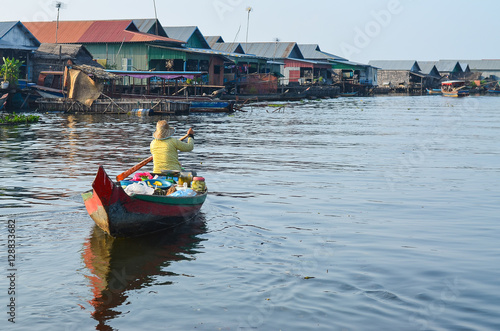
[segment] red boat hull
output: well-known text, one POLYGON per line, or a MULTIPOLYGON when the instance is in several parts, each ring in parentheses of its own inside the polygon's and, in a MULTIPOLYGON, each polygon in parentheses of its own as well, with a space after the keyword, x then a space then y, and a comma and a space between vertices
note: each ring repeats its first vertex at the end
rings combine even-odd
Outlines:
POLYGON ((174 227, 191 219, 198 213, 206 198, 207 193, 199 194, 193 197, 179 197, 140 195, 129 196, 121 187, 112 181, 101 166, 92 185, 94 191, 83 194, 85 205, 90 216, 101 229, 114 237, 126 237, 137 236, 174 227))

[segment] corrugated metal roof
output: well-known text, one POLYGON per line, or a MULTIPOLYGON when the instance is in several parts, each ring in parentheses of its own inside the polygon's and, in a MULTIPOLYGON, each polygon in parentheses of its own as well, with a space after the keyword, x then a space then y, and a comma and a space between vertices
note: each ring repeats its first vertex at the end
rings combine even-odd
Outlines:
POLYGON ((467 63, 469 66, 470 70, 475 71, 500 71, 500 59, 483 59, 481 60, 457 60, 461 63, 467 63))
POLYGON ((458 62, 459 61, 453 60, 438 60, 435 65, 439 72, 443 73, 446 72, 454 72, 456 71, 461 72, 463 71, 461 67, 458 62))
POLYGON ((265 58, 254 55, 244 54, 231 52, 221 51, 223 50, 209 49, 187 48, 186 49, 192 52, 207 54, 215 55, 219 55, 223 56, 227 58, 246 58, 250 59, 259 60, 257 59, 265 60, 265 58))
POLYGON ((345 60, 333 60, 332 63, 334 66, 338 65, 343 66, 341 65, 345 65, 353 67, 360 67, 364 68, 372 66, 368 64, 364 64, 356 62, 345 60))
POLYGON ((159 20, 155 19, 134 19, 133 22, 134 24, 137 28, 139 32, 146 33, 154 34, 165 37, 169 37, 163 28, 159 20))
POLYGON ((36 46, 32 46, 16 45, 2 41, 1 39, 0 41, 0 49, 8 49, 19 50, 32 51, 37 49, 38 47, 36 46))
POLYGON ((371 66, 376 67, 382 70, 390 70, 409 71, 413 71, 415 72, 420 70, 417 61, 413 60, 373 60, 368 63, 371 66))
POLYGON ((298 46, 305 59, 318 60, 348 60, 346 59, 333 54, 321 51, 321 50, 318 44, 299 44, 298 46))
POLYGON ((152 46, 154 47, 168 49, 183 52, 201 54, 218 55, 225 58, 229 60, 231 60, 231 58, 247 58, 256 60, 260 59, 265 60, 265 58, 253 55, 242 54, 236 53, 226 52, 218 50, 210 49, 190 48, 188 47, 182 48, 163 46, 152 46))
MULTIPOLYGON (((133 32, 128 30, 137 30, 132 20, 111 20, 107 21, 59 21, 58 40, 59 43, 110 43, 133 42, 151 42, 182 43, 181 41, 169 38, 138 32, 133 32)), ((24 22, 25 26, 29 29, 34 36, 43 43, 55 43, 56 21, 51 22, 24 22)))
MULTIPOLYGON (((418 61, 418 64, 421 70, 424 74, 430 74, 433 70, 434 69, 437 62, 438 61, 418 61)), ((436 69, 437 71, 437 68, 436 69)))
POLYGON ((0 22, 0 39, 6 35, 13 27, 17 25, 18 22, 12 21, 14 22, 0 22))
POLYGON ((224 43, 224 41, 222 37, 220 36, 204 36, 208 43, 210 47, 213 47, 214 44, 219 43, 224 43))
POLYGON ((170 27, 164 26, 166 27, 163 27, 169 37, 186 42, 188 42, 188 41, 195 32, 197 28, 196 26, 186 26, 174 27, 170 27))
POLYGON ((164 29, 167 33, 168 37, 183 41, 187 44, 193 36, 193 35, 197 36, 204 47, 202 48, 210 48, 210 46, 203 35, 200 31, 197 26, 183 26, 169 27, 165 26, 164 29))
POLYGON ((245 54, 243 48, 240 43, 234 42, 236 43, 216 43, 211 47, 212 49, 227 52, 234 53, 245 54))
POLYGON ((35 49, 41 44, 26 27, 19 21, 12 21, 10 22, 0 22, 0 42, 2 42, 2 48, 7 49, 15 49, 30 50, 35 49), (16 28, 20 30, 27 38, 23 40, 16 35, 12 35, 8 37, 9 32, 16 28), (8 39, 2 41, 3 38, 8 39))
POLYGON ((315 44, 299 44, 298 46, 305 59, 312 59, 325 58, 319 54, 320 50, 319 45, 315 44))
POLYGON ((299 48, 295 42, 259 42, 255 43, 241 43, 242 47, 246 54, 252 54, 263 57, 270 58, 291 58, 302 59, 304 58, 299 48))

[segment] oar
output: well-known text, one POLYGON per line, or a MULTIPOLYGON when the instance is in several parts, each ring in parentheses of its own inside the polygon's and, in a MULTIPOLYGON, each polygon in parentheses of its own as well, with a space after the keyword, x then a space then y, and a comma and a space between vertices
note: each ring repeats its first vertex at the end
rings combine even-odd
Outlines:
POLYGON ((138 170, 153 160, 153 156, 148 157, 150 158, 145 159, 136 165, 132 167, 126 171, 116 176, 116 180, 119 181, 120 181, 126 178, 131 174, 138 170))

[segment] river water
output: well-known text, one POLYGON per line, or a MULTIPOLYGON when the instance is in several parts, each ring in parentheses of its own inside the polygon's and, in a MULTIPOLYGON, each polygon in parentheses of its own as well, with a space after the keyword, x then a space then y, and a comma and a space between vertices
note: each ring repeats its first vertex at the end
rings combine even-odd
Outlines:
POLYGON ((344 98, 290 103, 283 108, 253 106, 231 115, 196 115, 168 118, 180 137, 191 125, 196 131, 195 151, 179 156, 183 165, 205 176, 210 193, 195 222, 170 233, 135 239, 111 239, 95 226, 84 207, 80 194, 89 189, 99 164, 114 176, 149 156, 149 143, 158 117, 91 115, 41 114, 41 123, 0 128, 1 177, 0 192, 0 265, 1 330, 352 330, 500 330, 500 254, 499 191, 500 165, 500 97, 476 97, 454 99, 437 96, 413 97, 344 98), (15 259, 8 265, 8 230, 15 232, 15 259), (13 309, 16 323, 8 322, 13 309), (8 307, 13 297, 15 308, 8 307))

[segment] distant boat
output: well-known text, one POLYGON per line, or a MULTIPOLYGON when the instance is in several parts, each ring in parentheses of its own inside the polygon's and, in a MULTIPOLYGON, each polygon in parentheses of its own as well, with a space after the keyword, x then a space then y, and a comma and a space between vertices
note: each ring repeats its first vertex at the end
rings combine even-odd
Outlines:
POLYGON ((462 97, 469 96, 469 90, 464 90, 465 86, 466 88, 465 81, 459 80, 448 80, 450 81, 445 81, 441 83, 441 87, 442 95, 448 97, 462 97))
POLYGON ((217 113, 221 113, 225 112, 228 113, 233 112, 234 102, 230 101, 190 101, 190 112, 200 112, 217 113))
POLYGON ((500 94, 500 90, 497 90, 489 89, 487 92, 491 94, 500 94))
POLYGON ((357 96, 358 94, 357 90, 356 92, 350 92, 340 93, 340 96, 343 97, 348 97, 357 96))
POLYGON ((426 91, 427 89, 427 94, 432 95, 441 95, 442 93, 441 89, 431 89, 427 88, 426 91))

